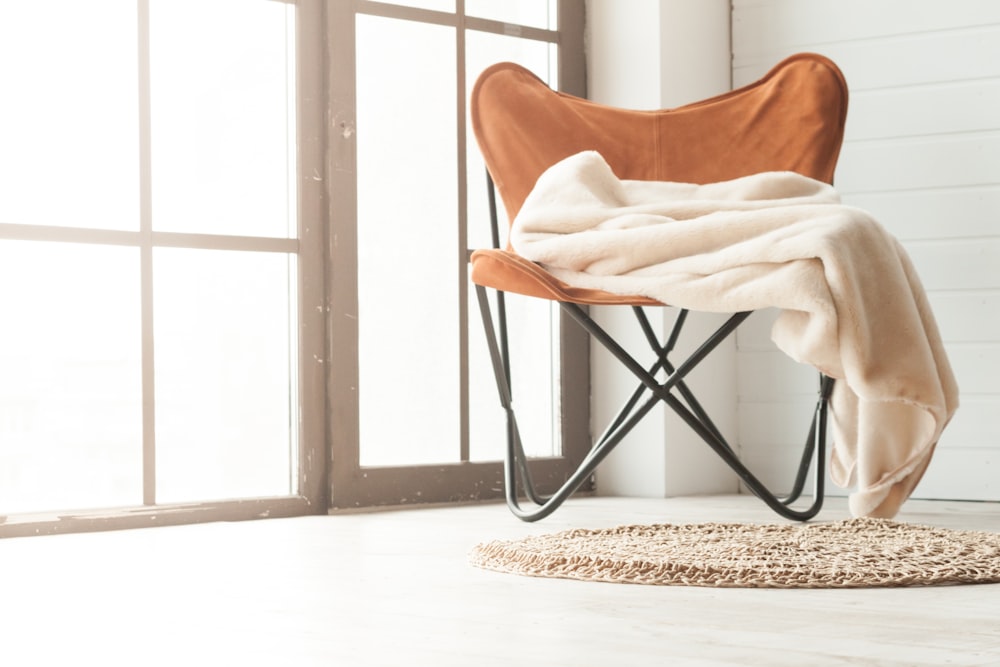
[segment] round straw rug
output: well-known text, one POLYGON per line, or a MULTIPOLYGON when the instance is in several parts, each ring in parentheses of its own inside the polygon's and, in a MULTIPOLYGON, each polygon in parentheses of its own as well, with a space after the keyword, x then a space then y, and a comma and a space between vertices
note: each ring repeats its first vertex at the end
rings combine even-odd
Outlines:
POLYGON ((810 588, 886 587, 1000 582, 1000 533, 961 531, 875 519, 861 518, 826 524, 766 525, 714 523, 682 525, 636 525, 600 530, 574 530, 510 541, 496 541, 478 545, 471 554, 472 564, 485 569, 534 576, 623 583, 719 587, 810 588))

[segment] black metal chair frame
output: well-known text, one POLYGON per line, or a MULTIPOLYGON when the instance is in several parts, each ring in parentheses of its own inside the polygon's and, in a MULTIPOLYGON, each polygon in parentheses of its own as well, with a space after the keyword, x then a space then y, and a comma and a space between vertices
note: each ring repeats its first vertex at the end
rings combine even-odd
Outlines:
MULTIPOLYGON (((582 306, 569 302, 559 302, 562 309, 627 368, 639 381, 639 385, 593 445, 574 473, 550 496, 540 495, 533 481, 517 424, 511 389, 511 371, 504 292, 496 290, 496 323, 485 286, 476 284, 476 291, 501 404, 507 416, 507 443, 504 466, 506 500, 512 514, 525 521, 535 521, 547 517, 586 482, 603 460, 660 401, 674 411, 738 476, 751 491, 781 517, 806 522, 819 512, 824 501, 827 415, 834 380, 821 374, 817 401, 803 451, 790 493, 782 498, 771 491, 747 468, 688 387, 684 379, 753 312, 736 313, 717 329, 689 356, 676 367, 670 359, 690 311, 681 309, 665 342, 660 343, 642 307, 633 306, 632 310, 656 361, 648 368, 643 366, 592 319, 582 306), (815 468, 812 504, 802 509, 791 507, 802 495, 810 468, 815 468), (522 506, 519 489, 534 506, 527 508, 522 506), (661 372, 667 374, 663 381, 656 379, 661 372)), ((496 198, 492 178, 487 174, 491 229, 493 248, 500 248, 496 198)))

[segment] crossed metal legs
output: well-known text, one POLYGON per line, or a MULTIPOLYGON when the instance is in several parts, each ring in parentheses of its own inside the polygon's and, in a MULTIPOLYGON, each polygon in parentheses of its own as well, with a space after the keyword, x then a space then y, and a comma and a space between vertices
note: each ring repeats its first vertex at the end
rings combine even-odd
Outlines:
POLYGON ((514 515, 525 521, 536 521, 551 514, 594 473, 595 469, 652 408, 662 402, 680 416, 687 425, 733 469, 750 490, 782 517, 806 522, 821 510, 824 497, 827 407, 834 380, 821 375, 818 400, 791 492, 787 497, 780 497, 770 491, 742 462, 685 383, 686 376, 752 313, 748 312, 734 314, 676 368, 669 360, 686 319, 687 311, 682 309, 665 343, 660 343, 642 308, 634 307, 633 311, 656 359, 650 368, 645 368, 628 353, 577 304, 560 302, 562 309, 618 359, 641 382, 592 447, 576 470, 553 495, 544 497, 537 492, 523 448, 511 396, 510 367, 504 294, 497 291, 498 327, 495 323, 485 287, 476 284, 477 295, 501 403, 507 417, 507 449, 505 457, 505 488, 507 504, 514 515), (815 467, 813 501, 804 510, 790 507, 802 494, 810 467, 815 467), (535 507, 522 507, 519 489, 535 507), (667 378, 662 382, 656 378, 663 371, 667 378))

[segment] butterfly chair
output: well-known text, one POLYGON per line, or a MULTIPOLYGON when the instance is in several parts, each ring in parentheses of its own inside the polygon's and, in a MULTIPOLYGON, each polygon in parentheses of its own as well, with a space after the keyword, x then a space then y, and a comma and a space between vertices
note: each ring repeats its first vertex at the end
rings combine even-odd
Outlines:
POLYGON ((808 521, 821 509, 824 495, 827 405, 834 381, 821 373, 816 407, 790 493, 783 498, 771 492, 741 461, 733 448, 706 413, 684 378, 752 313, 735 313, 687 358, 675 364, 670 358, 688 313, 681 309, 665 342, 660 343, 643 308, 669 306, 644 296, 628 296, 572 286, 555 278, 541 266, 500 247, 495 193, 499 193, 510 222, 514 219, 539 176, 558 161, 585 150, 597 150, 620 179, 713 183, 767 171, 790 171, 831 183, 842 142, 848 98, 845 80, 835 64, 820 55, 798 54, 783 61, 757 82, 714 98, 670 110, 638 111, 610 107, 554 91, 529 71, 513 63, 499 63, 482 72, 471 94, 472 125, 487 168, 493 247, 470 253, 471 268, 501 402, 507 416, 507 446, 505 462, 505 492, 509 509, 522 520, 533 521, 549 515, 591 477, 598 465, 652 408, 661 402, 678 414, 736 473, 748 488, 782 517, 808 521), (511 395, 510 358, 506 327, 505 292, 554 301, 639 379, 638 386, 574 472, 552 496, 543 496, 535 487, 519 433, 511 395), (651 363, 641 364, 588 315, 587 305, 630 307, 651 349, 651 363), (815 466, 812 504, 803 509, 793 508, 815 466), (521 491, 534 506, 521 507, 521 491), (497 290, 493 306, 487 289, 497 290))

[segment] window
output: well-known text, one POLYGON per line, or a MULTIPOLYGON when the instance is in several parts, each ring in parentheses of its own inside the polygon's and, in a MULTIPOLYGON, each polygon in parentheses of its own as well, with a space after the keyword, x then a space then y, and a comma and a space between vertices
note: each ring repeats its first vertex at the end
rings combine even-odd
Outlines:
MULTIPOLYGON (((504 426, 466 276, 466 248, 486 245, 485 175, 465 122, 467 93, 480 69, 497 60, 519 60, 564 89, 582 94, 582 0, 355 2, 306 0, 53 0, 45 3, 0 3, 0 84, 8 101, 0 113, 0 356, 0 536, 325 512, 332 507, 499 497, 504 426)), ((574 345, 549 309, 510 300, 516 330, 547 335, 552 344, 529 362, 515 392, 537 408, 526 430, 537 433, 543 474, 558 477, 588 444, 586 382, 570 381, 558 358, 574 345)))
POLYGON ((8 101, 0 115, 0 304, 6 325, 0 330, 0 517, 0 534, 16 534, 189 521, 196 516, 227 518, 294 513, 325 505, 323 485, 308 481, 323 450, 321 405, 313 359, 322 355, 322 320, 308 315, 322 304, 310 275, 323 275, 316 206, 322 191, 300 176, 321 169, 321 155, 307 140, 318 131, 317 110, 301 106, 299 88, 320 85, 319 73, 297 66, 319 53, 320 36, 295 27, 316 23, 317 3, 292 4, 267 0, 140 0, 136 2, 58 0, 0 5, 0 84, 8 101))
MULTIPOLYGON (((582 2, 537 0, 503 3, 468 0, 414 0, 393 4, 362 1, 336 9, 341 59, 335 60, 333 90, 341 94, 333 101, 339 130, 331 139, 339 204, 332 212, 334 310, 331 322, 334 349, 346 352, 332 358, 332 503, 337 508, 500 497, 506 431, 467 268, 467 248, 489 246, 485 170, 467 122, 466 102, 477 75, 491 63, 517 60, 554 86, 583 94, 582 2)), ((561 328, 557 309, 513 297, 508 300, 513 336, 531 340, 514 375, 514 390, 527 447, 551 479, 561 479, 589 446, 587 382, 572 382, 560 366, 561 353, 586 345, 561 328)))

